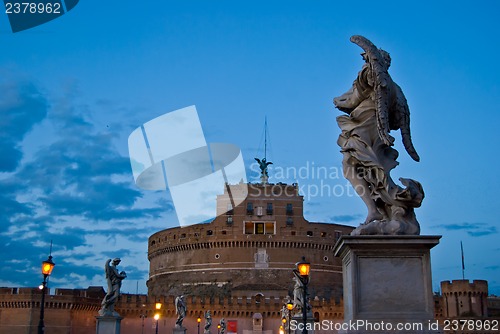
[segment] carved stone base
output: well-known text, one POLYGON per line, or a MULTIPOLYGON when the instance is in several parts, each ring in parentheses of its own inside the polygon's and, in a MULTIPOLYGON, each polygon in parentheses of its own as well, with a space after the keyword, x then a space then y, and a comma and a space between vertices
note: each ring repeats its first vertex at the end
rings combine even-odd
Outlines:
POLYGON ((344 236, 335 244, 334 255, 342 258, 343 272, 344 300, 344 322, 350 324, 356 323, 362 326, 349 326, 344 333, 379 333, 383 332, 398 333, 436 333, 430 325, 435 323, 431 275, 430 254, 430 249, 439 243, 440 236, 378 236, 344 236), (400 330, 396 329, 399 324, 405 327, 400 330), (413 326, 410 330, 408 326, 413 326), (392 329, 388 330, 389 325, 392 329))
POLYGON ((120 325, 121 321, 123 318, 122 317, 106 316, 96 316, 97 321, 96 328, 96 334, 120 334, 120 325))
MULTIPOLYGON (((302 315, 296 315, 292 317, 292 330, 295 326, 296 330, 291 333, 297 334, 301 334, 303 333, 304 323, 302 315)), ((314 319, 311 314, 308 314, 307 321, 306 319, 305 330, 306 328, 308 334, 313 334, 314 332, 314 319)))
POLYGON ((188 330, 184 327, 180 327, 176 326, 175 328, 174 326, 172 333, 175 334, 186 334, 186 330, 188 330))

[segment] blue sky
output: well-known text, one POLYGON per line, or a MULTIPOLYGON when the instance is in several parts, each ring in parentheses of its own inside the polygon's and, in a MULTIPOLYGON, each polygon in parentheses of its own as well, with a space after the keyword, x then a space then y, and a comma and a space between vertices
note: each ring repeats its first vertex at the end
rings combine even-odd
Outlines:
POLYGON ((362 65, 359 47, 349 42, 350 35, 361 34, 392 54, 391 75, 404 91, 410 105, 413 140, 422 162, 414 163, 397 141, 400 165, 392 172, 393 178, 410 177, 422 182, 426 195, 422 207, 415 210, 424 234, 443 235, 441 242, 432 252, 433 285, 436 290, 441 280, 461 279, 460 239, 466 252, 466 279, 488 279, 491 293, 500 294, 499 198, 498 157, 499 94, 499 70, 495 60, 500 51, 498 19, 499 1, 459 2, 455 1, 402 3, 311 1, 151 1, 146 3, 86 0, 58 19, 32 29, 12 34, 6 14, 0 15, 0 83, 1 87, 0 112, 0 247, 4 262, 0 269, 0 286, 37 286, 41 280, 39 265, 47 256, 51 239, 55 266, 50 287, 84 287, 104 284, 103 267, 106 258, 120 256, 122 268, 130 274, 123 287, 124 291, 146 293, 145 281, 148 274, 147 237, 158 230, 177 225, 175 212, 168 192, 141 191, 134 184, 127 151, 127 136, 140 125, 167 112, 195 104, 208 142, 233 143, 241 148, 250 181, 257 177, 252 158, 263 155, 262 130, 267 115, 270 139, 268 158, 274 162, 270 181, 299 182, 304 195, 307 220, 359 225, 367 211, 339 173, 342 158, 336 143, 339 131, 334 118, 339 115, 331 100, 348 89, 362 65), (328 175, 313 176, 315 168, 329 171, 328 175), (292 175, 301 169, 311 173, 292 175))

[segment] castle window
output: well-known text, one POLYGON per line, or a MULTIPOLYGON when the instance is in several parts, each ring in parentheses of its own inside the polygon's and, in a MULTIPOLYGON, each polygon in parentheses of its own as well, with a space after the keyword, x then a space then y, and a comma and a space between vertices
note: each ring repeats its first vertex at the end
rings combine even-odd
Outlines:
POLYGON ((271 222, 267 222, 266 224, 265 222, 265 234, 275 234, 275 224, 271 222))
POLYGON ((180 236, 180 239, 186 238, 186 233, 182 233, 180 236))
POLYGON ((287 203, 286 206, 286 215, 293 215, 293 207, 292 203, 287 203))
POLYGON ((213 231, 211 230, 207 230, 206 232, 207 236, 209 236, 213 235, 213 231))
POLYGON ((226 222, 228 225, 232 225, 233 223, 233 216, 228 216, 226 222))
POLYGON ((291 231, 291 235, 294 236, 296 235, 296 231, 291 231))
POLYGON ((260 217, 263 215, 263 208, 264 207, 260 206, 256 208, 256 215, 260 217))
POLYGON ((233 207, 231 203, 228 203, 227 206, 227 210, 226 214, 229 215, 233 215, 233 207))
POLYGON ((260 234, 273 235, 276 233, 275 230, 275 222, 245 222, 244 230, 244 234, 260 234))
POLYGON ((327 235, 327 233, 325 232, 321 232, 321 237, 326 237, 327 235))
POLYGON ((286 225, 288 226, 292 226, 293 225, 293 221, 292 217, 287 217, 286 221, 286 225))
POLYGON ((255 234, 264 234, 264 223, 255 223, 255 234))
POLYGON ((227 231, 226 230, 222 230, 221 234, 222 232, 222 235, 226 235, 227 233, 227 231))
POLYGON ((306 235, 310 237, 313 236, 313 231, 308 231, 307 230, 306 235))
POLYGON ((156 242, 155 241, 154 239, 151 243, 151 246, 154 246, 156 242))
POLYGON ((245 225, 245 234, 254 234, 254 224, 251 222, 246 222, 245 225))
POLYGON ((271 203, 267 203, 267 209, 266 211, 267 215, 273 215, 273 204, 271 203))
POLYGON ((253 215, 254 213, 253 203, 252 202, 248 202, 247 205, 247 215, 253 215))

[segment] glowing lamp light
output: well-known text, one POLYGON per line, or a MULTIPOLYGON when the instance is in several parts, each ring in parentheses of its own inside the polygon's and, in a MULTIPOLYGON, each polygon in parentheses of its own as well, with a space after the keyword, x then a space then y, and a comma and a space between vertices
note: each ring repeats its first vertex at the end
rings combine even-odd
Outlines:
POLYGON ((42 274, 45 276, 50 276, 53 269, 55 265, 53 261, 52 260, 52 256, 49 256, 48 259, 42 262, 42 274))
POLYGON ((287 309, 290 311, 293 309, 293 303, 290 302, 286 304, 287 309))
POLYGON ((282 318, 282 322, 284 325, 287 321, 286 318, 282 318))
POLYGON ((156 310, 160 310, 162 306, 162 303, 161 302, 157 302, 156 304, 155 302, 155 306, 156 310))
POLYGON ((221 327, 220 323, 219 325, 218 323, 217 328, 220 329, 221 327))
POLYGON ((158 313, 157 312, 154 316, 154 320, 158 321, 159 317, 160 319, 160 314, 158 313))
POLYGON ((43 290, 44 286, 43 284, 40 284, 38 288, 41 290, 43 290))
POLYGON ((305 257, 302 257, 302 260, 296 264, 297 269, 299 273, 303 278, 307 278, 309 276, 310 272, 310 263, 305 260, 305 257))
POLYGON ((197 319, 197 323, 200 323, 201 322, 201 318, 199 316, 197 319))

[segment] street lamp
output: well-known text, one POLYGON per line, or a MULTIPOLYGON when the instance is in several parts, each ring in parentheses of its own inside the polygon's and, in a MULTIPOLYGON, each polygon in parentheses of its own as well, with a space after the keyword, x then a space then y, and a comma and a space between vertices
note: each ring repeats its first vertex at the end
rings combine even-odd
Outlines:
POLYGON ((310 263, 305 260, 305 257, 302 257, 302 260, 296 263, 296 269, 294 269, 294 272, 299 279, 303 287, 303 305, 302 309, 303 317, 303 326, 302 334, 307 334, 306 323, 307 325, 307 286, 309 282, 310 267, 310 263))
POLYGON ((140 317, 142 320, 142 325, 141 334, 144 334, 144 323, 146 316, 146 315, 141 313, 140 316, 140 317))
MULTIPOLYGON (((44 278, 41 286, 40 287, 42 291, 42 295, 40 313, 40 318, 38 328, 38 334, 44 334, 44 308, 45 298, 47 279, 50 276, 55 264, 52 260, 52 257, 50 254, 48 258, 48 259, 42 262, 42 273, 44 278)), ((51 249, 52 249, 52 243, 51 245, 51 249)), ((51 254, 51 250, 50 251, 49 255, 50 253, 51 254)))
POLYGON ((219 323, 217 326, 218 332, 218 334, 220 334, 220 330, 221 326, 219 323))
POLYGON ((289 312, 288 313, 289 320, 288 323, 288 333, 291 334, 291 324, 290 326, 291 319, 291 315, 293 308, 293 304, 292 302, 288 302, 286 305, 287 308, 289 312))
POLYGON ((284 334, 284 328, 281 324, 280 326, 279 330, 279 334, 284 334))
POLYGON ((160 313, 159 313, 161 309, 162 305, 162 303, 160 302, 156 302, 155 304, 155 308, 157 312, 155 313, 154 318, 156 322, 156 326, 155 333, 158 334, 158 321, 160 317, 160 313))
POLYGON ((198 334, 200 334, 200 329, 201 317, 198 317, 197 320, 197 324, 198 334))

